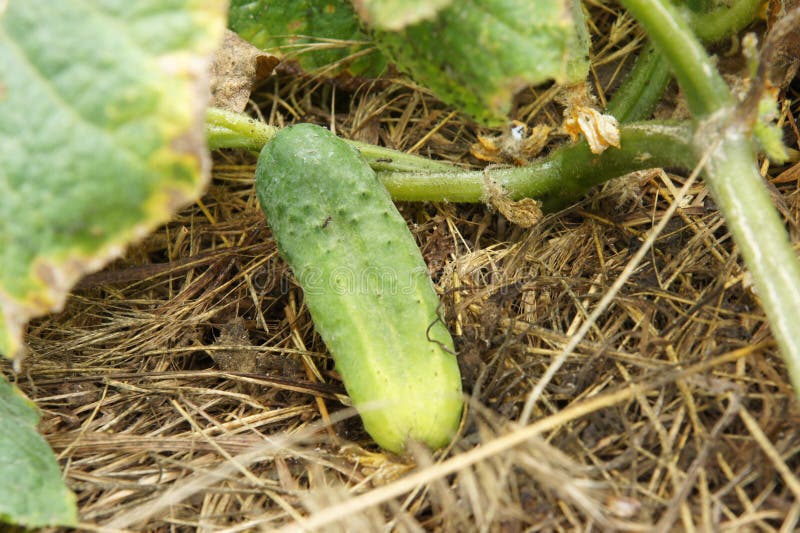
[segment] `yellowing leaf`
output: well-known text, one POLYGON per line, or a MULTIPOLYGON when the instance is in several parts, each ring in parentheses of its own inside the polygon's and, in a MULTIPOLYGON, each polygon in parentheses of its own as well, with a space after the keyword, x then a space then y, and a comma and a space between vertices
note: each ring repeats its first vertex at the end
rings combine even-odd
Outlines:
POLYGON ((225 0, 57 0, 6 0, 0 14, 0 154, 0 352, 9 357, 19 353, 24 326, 30 318, 61 308, 72 285, 84 274, 98 269, 122 252, 125 246, 168 219, 175 209, 195 198, 203 188, 209 164, 203 137, 209 60, 223 33, 225 0))

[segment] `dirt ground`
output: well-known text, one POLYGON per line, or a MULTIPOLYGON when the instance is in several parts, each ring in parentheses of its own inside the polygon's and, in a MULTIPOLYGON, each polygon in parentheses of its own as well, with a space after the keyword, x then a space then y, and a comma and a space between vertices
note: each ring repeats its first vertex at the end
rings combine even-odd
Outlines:
MULTIPOLYGON (((206 195, 103 271, 83 279, 63 312, 31 323, 27 339, 31 354, 16 382, 43 409, 42 431, 60 459, 67 482, 78 496, 82 530, 212 531, 293 530, 300 523, 326 531, 514 531, 609 530, 793 531, 800 527, 800 409, 740 257, 703 182, 696 183, 684 198, 675 197, 686 176, 659 169, 622 177, 596 189, 578 203, 525 229, 483 205, 419 203, 399 206, 419 244, 441 296, 447 323, 456 340, 468 403, 460 433, 448 449, 432 455, 421 449, 407 459, 386 454, 373 444, 348 405, 341 382, 304 306, 302 292, 278 254, 253 190, 255 155, 227 150, 214 154, 213 180, 206 195), (680 206, 640 261, 635 254, 675 201, 680 206)), ((479 135, 490 135, 404 79, 334 81, 297 76, 285 70, 260 86, 248 110, 277 126, 302 121, 334 126, 340 135, 478 168, 484 165, 468 153, 479 135)), ((592 83, 601 103, 631 62, 642 36, 628 30, 595 38, 592 83)), ((526 90, 517 101, 513 118, 554 128, 547 150, 568 141, 559 131, 563 114, 552 87, 526 90)), ((798 166, 771 167, 762 165, 793 240, 798 243, 798 166)), ((789 146, 797 150, 797 80, 784 91, 781 119, 789 146)), ((680 114, 680 100, 672 85, 658 116, 680 114)), ((721 64, 738 62, 728 43, 718 49, 721 64)))

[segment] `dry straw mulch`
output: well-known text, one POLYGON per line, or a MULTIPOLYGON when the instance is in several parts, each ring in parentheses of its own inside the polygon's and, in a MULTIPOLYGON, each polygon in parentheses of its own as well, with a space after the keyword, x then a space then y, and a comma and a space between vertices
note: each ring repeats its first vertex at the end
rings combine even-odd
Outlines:
MULTIPOLYGON (((82 528, 88 530, 207 531, 292 530, 301 524, 327 531, 720 530, 793 531, 800 522, 800 412, 755 294, 722 220, 702 181, 677 198, 685 177, 659 170, 623 177, 594 191, 581 202, 524 230, 483 205, 405 204, 400 206, 429 264, 457 342, 469 405, 461 431, 449 449, 433 455, 421 450, 404 459, 382 453, 364 433, 305 308, 302 293, 277 253, 253 191, 254 156, 237 152, 216 153, 212 183, 206 195, 102 272, 85 278, 62 313, 32 323, 27 340, 31 353, 16 381, 45 412, 41 430, 59 456, 67 481, 78 495, 82 528), (678 209, 638 262, 637 253, 674 203, 678 209), (613 288, 613 297, 599 317, 590 315, 613 288)), ((266 121, 279 125, 303 120, 336 127, 340 135, 478 167, 468 150, 482 131, 403 79, 346 84, 285 74, 271 78, 251 99, 266 121)), ((593 83, 601 101, 628 67, 641 40, 629 20, 606 8, 596 18, 593 83)), ((798 168, 763 165, 793 239, 798 240, 798 168)), ((552 88, 526 90, 516 106, 515 119, 559 129, 562 115, 552 88)), ((800 108, 786 104, 781 115, 791 147, 798 148, 795 119, 800 108)), ((737 55, 726 46, 717 50, 721 63, 737 64, 737 55)), ((658 113, 669 114, 681 107, 673 94, 658 113)), ((797 99, 797 85, 784 91, 785 103, 797 99)), ((554 135, 550 147, 566 141, 554 135)))

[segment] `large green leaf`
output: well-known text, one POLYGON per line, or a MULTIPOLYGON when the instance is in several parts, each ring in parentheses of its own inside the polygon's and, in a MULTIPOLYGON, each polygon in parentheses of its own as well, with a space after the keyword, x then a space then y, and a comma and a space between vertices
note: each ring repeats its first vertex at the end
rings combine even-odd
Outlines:
POLYGON ((31 527, 38 527, 50 525, 75 525, 77 518, 75 498, 63 482, 58 464, 50 448, 36 430, 39 419, 39 413, 35 405, 0 374, 0 522, 9 522, 31 527))
POLYGON ((256 46, 298 61, 301 67, 310 71, 331 67, 332 74, 343 70, 353 74, 376 76, 384 70, 386 63, 385 58, 369 43, 370 39, 359 27, 359 21, 350 3, 346 0, 232 0, 229 12, 229 25, 232 30, 256 46))
POLYGON ((375 42, 396 65, 421 84, 429 88, 441 99, 458 107, 481 122, 495 125, 504 123, 515 93, 527 85, 536 84, 552 79, 560 83, 584 80, 588 72, 588 37, 579 0, 463 0, 452 4, 438 13, 435 19, 411 25, 398 32, 374 31, 375 42))
POLYGON ((438 11, 451 4, 454 0, 353 0, 353 5, 360 17, 368 24, 376 28, 395 31, 422 20, 433 18, 438 11))
POLYGON ((209 162, 203 138, 204 110, 207 99, 207 64, 222 34, 227 4, 226 0, 0 0, 0 265, 0 351, 7 356, 17 354, 24 325, 32 317, 61 307, 70 288, 83 274, 98 269, 126 246, 169 218, 173 210, 195 198, 204 187, 209 162))

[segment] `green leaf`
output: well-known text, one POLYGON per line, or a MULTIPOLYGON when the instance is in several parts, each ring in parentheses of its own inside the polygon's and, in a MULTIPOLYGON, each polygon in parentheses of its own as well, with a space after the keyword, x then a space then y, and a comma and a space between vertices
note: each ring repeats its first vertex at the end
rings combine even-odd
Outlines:
POLYGON ((40 417, 37 407, 0 374, 0 495, 0 522, 16 523, 28 527, 37 527, 57 525, 76 525, 77 515, 75 497, 63 482, 57 461, 48 445, 35 429, 40 417))
POLYGON ((125 246, 170 218, 175 209, 196 198, 203 188, 208 171, 208 157, 203 138, 204 113, 208 92, 206 67, 224 29, 225 0, 8 0, 0 2, 0 265, 0 352, 11 357, 19 351, 23 329, 29 318, 62 308, 68 291, 82 275, 98 269, 122 252, 125 246))
POLYGON ((369 25, 379 29, 396 31, 422 20, 433 18, 440 10, 451 4, 453 0, 353 0, 353 4, 359 16, 369 25))
POLYGON ((370 38, 361 30, 358 19, 350 3, 346 0, 232 0, 229 11, 229 25, 232 30, 259 48, 297 60, 302 68, 309 71, 316 71, 323 68, 330 68, 329 74, 345 71, 355 75, 376 76, 385 70, 386 60, 370 42, 370 38))
POLYGON ((523 87, 552 79, 560 83, 584 80, 588 72, 588 37, 579 0, 463 0, 441 11, 434 20, 421 22, 397 32, 375 31, 374 37, 379 47, 400 68, 421 84, 429 88, 442 100, 458 107, 481 122, 496 125, 504 123, 514 95, 523 87))

